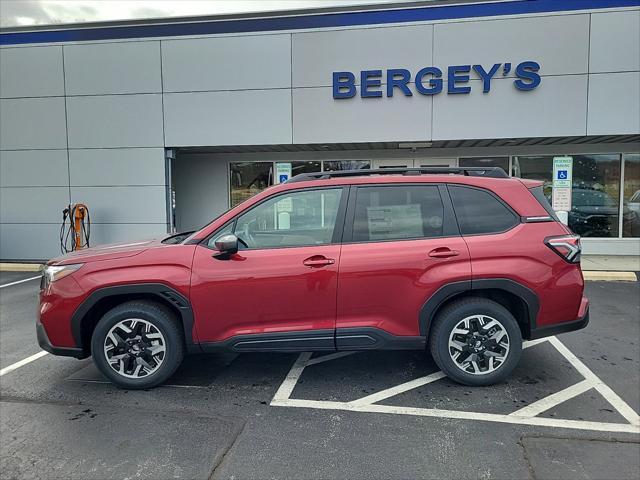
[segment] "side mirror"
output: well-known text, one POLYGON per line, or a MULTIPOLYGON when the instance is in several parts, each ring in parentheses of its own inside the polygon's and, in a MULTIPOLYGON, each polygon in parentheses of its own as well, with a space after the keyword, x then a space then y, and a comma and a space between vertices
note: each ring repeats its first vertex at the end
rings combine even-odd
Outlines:
POLYGON ((227 256, 232 255, 238 252, 238 239, 235 235, 231 234, 227 234, 220 237, 215 241, 215 246, 218 252, 215 256, 227 256))

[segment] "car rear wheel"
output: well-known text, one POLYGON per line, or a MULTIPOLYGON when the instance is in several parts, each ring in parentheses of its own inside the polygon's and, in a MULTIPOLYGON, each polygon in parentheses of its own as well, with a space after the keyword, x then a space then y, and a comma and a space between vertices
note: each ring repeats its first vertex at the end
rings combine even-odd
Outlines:
POLYGON ((513 371, 520 359, 522 347, 522 338, 519 326, 512 314, 500 304, 484 298, 467 298, 455 302, 445 308, 438 314, 430 336, 429 344, 434 360, 444 373, 453 380, 459 383, 472 386, 490 385, 502 381, 513 371))
POLYGON ((92 354, 94 362, 101 373, 118 386, 127 389, 141 389, 154 387, 164 382, 173 374, 180 364, 184 355, 184 340, 181 326, 171 311, 162 305, 147 301, 130 301, 117 306, 105 314, 98 323, 92 335, 92 354))

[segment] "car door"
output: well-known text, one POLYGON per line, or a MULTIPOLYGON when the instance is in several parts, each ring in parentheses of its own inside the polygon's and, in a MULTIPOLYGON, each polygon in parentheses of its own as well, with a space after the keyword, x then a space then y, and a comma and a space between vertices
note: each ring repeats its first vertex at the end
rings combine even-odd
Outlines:
POLYGON ((471 281, 471 267, 468 249, 457 228, 450 199, 445 186, 424 183, 353 186, 350 195, 340 265, 336 333, 337 349, 364 348, 381 348, 386 341, 402 349, 402 342, 424 342, 424 337, 420 337, 420 312, 427 299, 446 283, 471 281))
POLYGON ((341 247, 340 242, 346 206, 347 189, 339 187, 287 191, 270 197, 239 215, 196 248, 193 265, 191 295, 197 333, 200 341, 213 347, 222 343, 236 350, 293 350, 308 349, 333 350, 336 312, 337 278, 341 247), (234 233, 239 239, 239 253, 226 257, 215 256, 215 239, 226 233, 234 233))

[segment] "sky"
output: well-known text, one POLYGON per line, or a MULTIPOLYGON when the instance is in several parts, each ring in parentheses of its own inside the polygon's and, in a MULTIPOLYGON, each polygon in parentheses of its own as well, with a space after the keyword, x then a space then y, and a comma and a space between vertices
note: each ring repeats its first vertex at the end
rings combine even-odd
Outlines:
POLYGON ((182 16, 190 16, 307 8, 317 8, 335 6, 394 3, 403 0, 0 0, 0 27, 6 27, 117 20, 182 16))

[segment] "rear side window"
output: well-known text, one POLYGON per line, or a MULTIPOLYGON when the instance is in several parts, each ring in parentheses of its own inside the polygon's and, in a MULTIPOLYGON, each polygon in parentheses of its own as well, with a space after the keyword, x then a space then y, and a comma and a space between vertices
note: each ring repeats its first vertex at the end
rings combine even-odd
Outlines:
POLYGON ((461 233, 465 235, 499 233, 510 229, 519 222, 519 218, 497 198, 488 192, 480 189, 457 186, 449 186, 450 192, 461 233))
POLYGON ((443 223, 444 209, 438 187, 433 185, 417 186, 398 185, 392 186, 359 187, 357 190, 352 240, 356 242, 396 240, 432 237, 438 237, 443 235, 443 223))
POLYGON ((554 220, 559 221, 556 214, 545 195, 544 196, 543 186, 542 185, 529 189, 532 194, 546 211, 554 220))

